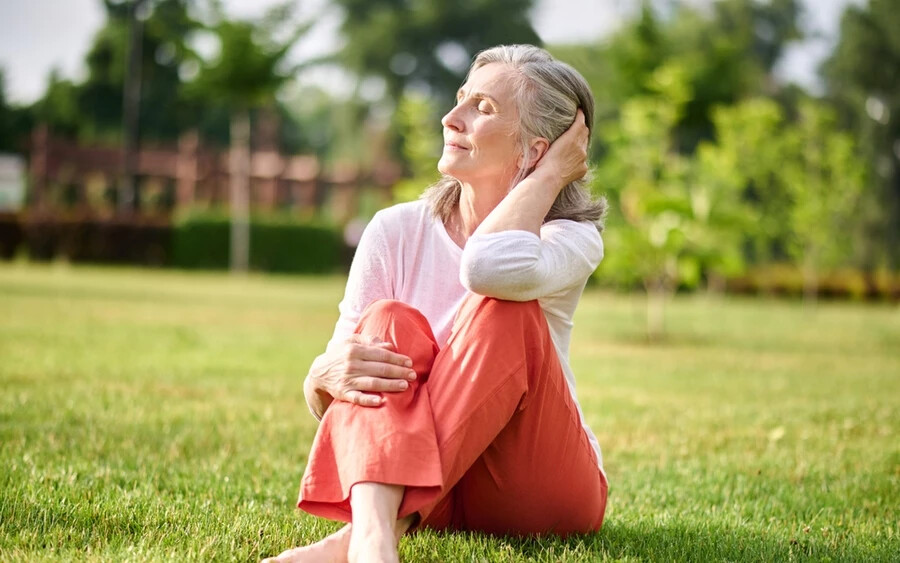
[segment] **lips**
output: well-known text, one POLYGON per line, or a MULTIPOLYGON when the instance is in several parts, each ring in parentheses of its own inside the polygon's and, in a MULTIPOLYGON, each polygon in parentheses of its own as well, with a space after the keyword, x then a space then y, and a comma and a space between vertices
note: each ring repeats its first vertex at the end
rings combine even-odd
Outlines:
POLYGON ((469 150, 469 148, 461 144, 450 141, 445 141, 445 147, 446 147, 458 150, 469 150))

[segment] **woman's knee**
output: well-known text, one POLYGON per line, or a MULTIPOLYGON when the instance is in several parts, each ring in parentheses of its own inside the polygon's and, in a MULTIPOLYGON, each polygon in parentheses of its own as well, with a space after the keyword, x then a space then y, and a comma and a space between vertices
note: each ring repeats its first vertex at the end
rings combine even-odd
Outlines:
POLYGON ((405 354, 413 359, 415 370, 428 369, 439 349, 427 318, 417 309, 400 301, 389 299, 373 301, 365 309, 357 325, 356 332, 378 337, 395 345, 398 352, 405 354))
POLYGON ((408 319, 418 323, 424 322, 427 326, 428 321, 420 311, 410 305, 394 299, 381 299, 372 302, 364 308, 360 321, 372 317, 395 320, 400 319, 408 319))
POLYGON ((380 299, 370 303, 364 310, 363 314, 408 314, 412 312, 419 312, 413 307, 396 299, 380 299))
POLYGON ((534 323, 540 324, 544 322, 543 313, 538 300, 522 301, 516 301, 504 300, 472 293, 468 293, 459 311, 462 316, 475 316, 499 325, 509 327, 534 323), (508 323, 515 323, 513 326, 508 323))

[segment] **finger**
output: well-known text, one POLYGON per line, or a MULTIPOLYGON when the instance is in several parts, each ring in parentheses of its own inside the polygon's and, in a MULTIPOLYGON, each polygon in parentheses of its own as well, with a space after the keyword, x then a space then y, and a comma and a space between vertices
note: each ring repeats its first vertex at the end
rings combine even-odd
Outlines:
POLYGON ((347 342, 351 343, 367 345, 377 345, 386 341, 377 336, 359 334, 355 333, 348 338, 347 342))
POLYGON ((565 139, 571 142, 576 142, 580 141, 580 137, 588 133, 588 129, 586 126, 583 112, 579 109, 572 123, 569 127, 557 140, 565 139))
POLYGON ((378 336, 358 335, 356 343, 365 344, 373 346, 377 346, 383 348, 389 349, 393 349, 394 347, 393 343, 385 340, 378 336))
POLYGON ((376 407, 383 404, 384 400, 381 396, 372 394, 364 393, 360 391, 354 390, 352 391, 348 391, 344 396, 344 400, 360 406, 371 407, 376 407))
POLYGON ((392 379, 399 379, 412 381, 416 379, 416 372, 408 367, 377 361, 362 362, 360 369, 357 373, 362 376, 371 376, 392 379))
POLYGON ((360 350, 360 354, 359 359, 365 361, 386 363, 409 368, 412 367, 412 361, 408 356, 380 347, 371 347, 366 349, 360 350))
POLYGON ((586 120, 585 115, 582 109, 578 108, 576 112, 574 123, 580 123, 586 125, 586 120))
POLYGON ((405 379, 388 379, 377 377, 357 377, 352 381, 357 390, 365 393, 382 392, 390 392, 394 393, 404 391, 408 389, 409 385, 405 379))

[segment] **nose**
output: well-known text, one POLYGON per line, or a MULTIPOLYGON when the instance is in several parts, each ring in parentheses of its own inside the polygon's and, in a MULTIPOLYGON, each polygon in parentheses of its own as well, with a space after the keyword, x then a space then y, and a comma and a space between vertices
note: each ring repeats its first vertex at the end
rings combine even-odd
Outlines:
POLYGON ((463 122, 458 113, 460 106, 456 105, 441 119, 441 124, 446 128, 460 133, 464 127, 463 122))

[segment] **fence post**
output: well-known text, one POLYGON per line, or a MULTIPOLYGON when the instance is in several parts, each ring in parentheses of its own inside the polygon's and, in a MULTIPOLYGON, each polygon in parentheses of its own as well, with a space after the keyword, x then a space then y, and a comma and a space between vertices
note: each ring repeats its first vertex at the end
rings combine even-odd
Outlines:
POLYGON ((199 136, 196 130, 192 130, 185 133, 179 138, 176 165, 176 196, 177 206, 189 206, 193 204, 195 199, 196 184, 198 177, 198 158, 199 136))
POLYGON ((48 176, 49 154, 49 127, 45 124, 41 124, 32 132, 32 139, 30 161, 30 195, 26 198, 34 210, 43 211, 46 206, 46 196, 48 176))

